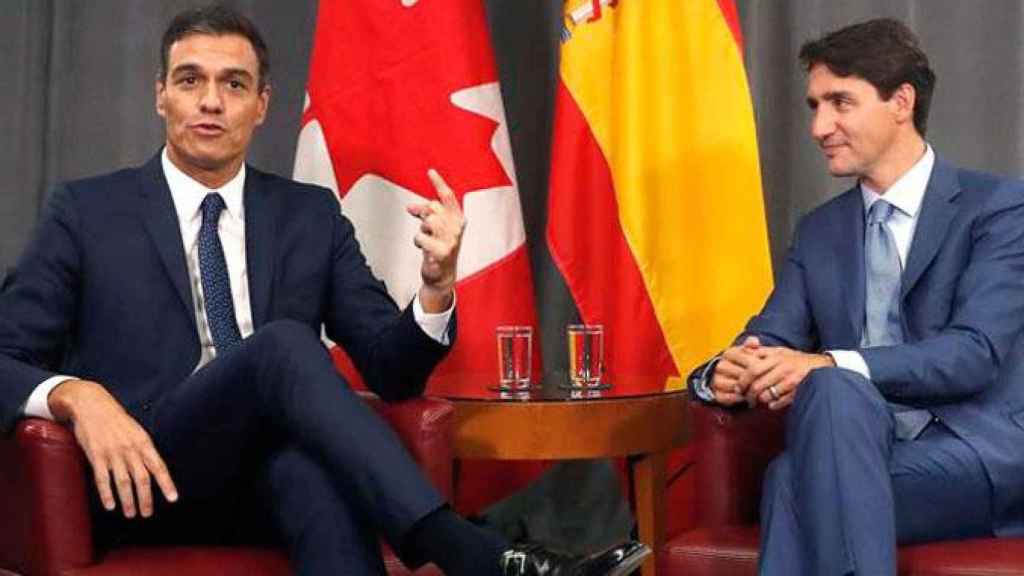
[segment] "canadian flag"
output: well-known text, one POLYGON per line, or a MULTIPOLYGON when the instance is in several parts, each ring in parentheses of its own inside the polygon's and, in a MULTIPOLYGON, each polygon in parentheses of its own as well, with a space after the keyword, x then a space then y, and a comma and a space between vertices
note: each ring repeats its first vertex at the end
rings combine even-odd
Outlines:
MULTIPOLYGON (((330 187, 340 198, 343 213, 354 223, 357 238, 371 267, 400 306, 409 304, 420 285, 421 252, 411 242, 420 223, 406 213, 404 206, 437 197, 426 175, 434 167, 456 192, 467 219, 458 265, 456 343, 428 385, 428 392, 437 395, 481 394, 482 390, 459 388, 484 386, 487 378, 497 380, 496 325, 514 324, 536 326, 533 290, 517 183, 499 83, 482 0, 321 0, 294 171, 295 179, 330 187), (477 375, 468 379, 444 377, 455 373, 477 375)), ((534 337, 534 366, 541 365, 534 337)), ((359 381, 350 367, 347 376, 359 381)))

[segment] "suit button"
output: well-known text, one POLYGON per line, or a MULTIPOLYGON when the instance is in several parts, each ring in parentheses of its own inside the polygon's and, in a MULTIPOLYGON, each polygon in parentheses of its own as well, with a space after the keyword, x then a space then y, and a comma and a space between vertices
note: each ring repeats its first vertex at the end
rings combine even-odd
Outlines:
POLYGON ((146 412, 150 411, 152 404, 149 402, 145 402, 142 407, 142 411, 146 412))

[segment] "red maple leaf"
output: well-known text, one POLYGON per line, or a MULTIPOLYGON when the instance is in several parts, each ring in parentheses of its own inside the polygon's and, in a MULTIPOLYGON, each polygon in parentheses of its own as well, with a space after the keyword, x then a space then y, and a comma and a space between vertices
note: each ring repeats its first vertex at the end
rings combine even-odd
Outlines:
POLYGON ((425 197, 436 196, 425 174, 430 166, 437 169, 457 193, 511 184, 489 146, 497 124, 485 117, 456 107, 449 99, 454 92, 498 80, 482 0, 423 0, 409 9, 398 0, 321 0, 309 79, 310 108, 305 114, 320 121, 331 157, 340 195, 344 196, 356 180, 371 172, 425 197))

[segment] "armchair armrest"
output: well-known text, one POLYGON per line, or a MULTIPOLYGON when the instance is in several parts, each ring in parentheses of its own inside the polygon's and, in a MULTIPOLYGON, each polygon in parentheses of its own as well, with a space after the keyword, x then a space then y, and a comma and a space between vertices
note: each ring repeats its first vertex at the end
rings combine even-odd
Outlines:
MULTIPOLYGON (((60 574, 70 569, 86 567, 95 562, 89 499, 91 484, 86 473, 86 461, 72 433, 64 426, 45 420, 30 418, 19 421, 13 434, 0 436, 0 574, 6 569, 25 574, 50 576, 60 574)), ((449 402, 440 399, 418 398, 395 404, 387 404, 371 394, 361 395, 394 428, 399 438, 444 497, 450 500, 452 489, 452 454, 451 443, 454 408, 449 402)))
POLYGON ((709 527, 753 523, 758 520, 761 484, 765 469, 772 458, 783 450, 785 411, 774 412, 763 409, 733 410, 693 403, 693 440, 699 447, 695 472, 696 493, 701 496, 697 499, 697 525, 709 527))
POLYGON ((72 433, 63 426, 46 420, 30 418, 18 422, 13 434, 0 437, 0 507, 4 517, 0 525, 0 567, 27 574, 50 575, 70 568, 88 565, 93 562, 93 546, 85 459, 72 433))

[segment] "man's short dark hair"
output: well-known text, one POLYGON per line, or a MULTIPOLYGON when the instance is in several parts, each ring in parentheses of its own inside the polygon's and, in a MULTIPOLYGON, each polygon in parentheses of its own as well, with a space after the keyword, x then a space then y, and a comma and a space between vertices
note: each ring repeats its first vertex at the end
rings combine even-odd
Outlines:
POLYGON ((209 6, 190 9, 178 14, 169 24, 162 38, 161 47, 159 76, 162 81, 167 81, 169 52, 172 45, 179 40, 193 34, 218 35, 239 35, 247 39, 253 47, 259 63, 259 74, 258 83, 260 91, 270 83, 270 66, 268 49, 258 29, 247 17, 225 5, 216 4, 209 6))
POLYGON ((918 38, 905 24, 897 20, 886 18, 879 18, 852 25, 832 32, 819 39, 807 42, 801 47, 799 58, 806 71, 818 64, 823 64, 834 74, 841 77, 855 76, 865 80, 874 86, 883 100, 888 100, 904 82, 915 88, 916 96, 913 121, 916 129, 920 135, 925 136, 930 105, 936 81, 935 72, 930 68, 927 56, 920 47, 918 38))

